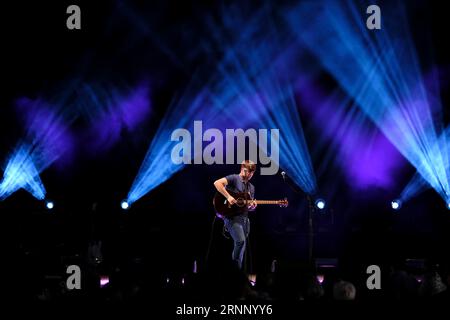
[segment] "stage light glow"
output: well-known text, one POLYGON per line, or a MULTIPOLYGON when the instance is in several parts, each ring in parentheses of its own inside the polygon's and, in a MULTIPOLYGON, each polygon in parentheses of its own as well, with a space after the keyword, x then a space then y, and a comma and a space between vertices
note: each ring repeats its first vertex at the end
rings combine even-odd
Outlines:
POLYGON ((446 143, 440 139, 443 130, 441 102, 437 75, 432 72, 428 78, 423 75, 408 26, 407 12, 400 2, 393 2, 391 10, 385 10, 383 16, 383 27, 390 32, 383 31, 368 33, 363 19, 360 18, 361 4, 349 0, 342 3, 328 3, 325 11, 321 3, 311 2, 300 3, 295 9, 291 8, 285 14, 286 19, 302 45, 307 46, 319 60, 322 65, 336 80, 346 92, 407 160, 414 166, 425 181, 438 192, 444 200, 450 193, 450 170, 446 143))
POLYGON ((197 260, 195 260, 193 266, 193 273, 196 274, 197 272, 197 260))
POLYGON ((77 102, 79 111, 88 121, 90 126, 86 133, 87 140, 86 149, 94 154, 105 151, 111 148, 118 142, 123 139, 123 132, 133 133, 150 116, 151 112, 150 85, 147 82, 143 81, 130 88, 121 88, 112 84, 89 83, 80 85, 77 102))
POLYGON ((397 210, 399 210, 401 207, 402 203, 401 201, 397 199, 397 200, 392 201, 391 204, 392 209, 397 210))
POLYGON ((121 202, 121 207, 124 211, 125 210, 129 209, 129 204, 127 200, 125 200, 121 202))
POLYGON ((24 139, 25 143, 29 146, 29 154, 33 161, 39 173, 41 173, 56 161, 63 161, 65 157, 70 155, 73 145, 73 137, 69 129, 70 123, 72 123, 76 117, 68 112, 65 108, 63 101, 66 97, 64 96, 67 92, 55 98, 60 99, 60 103, 51 104, 41 99, 31 99, 24 97, 17 99, 16 104, 17 111, 23 116, 22 120, 27 129, 27 133, 24 139))
MULTIPOLYGON (((320 135, 323 144, 327 143, 327 152, 320 157, 320 164, 317 168, 316 174, 321 175, 328 171, 331 166, 339 166, 347 179, 349 185, 356 191, 366 191, 371 188, 383 189, 387 190, 397 188, 394 174, 408 163, 392 144, 352 101, 342 90, 336 89, 330 94, 321 87, 317 79, 311 79, 311 77, 302 77, 297 83, 295 91, 298 98, 302 102, 299 107, 308 117, 311 124, 320 135), (326 125, 323 124, 326 118, 326 125)), ((328 197, 333 197, 332 190, 338 191, 329 185, 328 197)))
MULTIPOLYGON (((435 179, 431 175, 427 180, 417 171, 412 178, 404 188, 402 192, 400 197, 404 202, 418 195, 433 186, 428 181, 435 179)), ((450 138, 450 127, 447 127, 444 132, 439 138, 437 142, 434 146, 432 153, 435 154, 442 153, 442 160, 445 171, 449 171, 450 166, 449 162, 450 158, 450 145, 448 142, 450 138)), ((448 199, 449 195, 444 191, 443 191, 441 196, 448 199)), ((439 184, 439 181, 434 180, 435 184, 439 184)), ((446 190, 444 186, 442 186, 442 190, 446 190)))
POLYGON ((46 201, 46 208, 50 210, 54 208, 54 202, 50 201, 46 201))
MULTIPOLYGON (((13 193, 22 188, 26 190, 39 200, 45 199, 45 189, 39 175, 43 171, 56 161, 71 148, 72 138, 68 131, 69 118, 62 110, 63 103, 58 103, 52 105, 41 99, 30 99, 25 97, 21 97, 15 101, 17 110, 22 118, 23 124, 26 128, 26 135, 23 141, 19 142, 18 145, 8 160, 3 175, 3 179, 0 185, 0 199, 4 199, 13 193)), ((60 97, 62 102, 66 97, 60 97)))
POLYGON ((325 208, 326 204, 324 200, 322 199, 317 199, 315 202, 316 207, 321 210, 323 210, 325 208))
POLYGON ((103 274, 100 278, 100 287, 103 287, 109 284, 110 281, 109 276, 104 276, 103 274))
POLYGON ((251 285, 253 286, 257 285, 256 284, 257 275, 255 274, 249 274, 248 277, 248 279, 251 285))
POLYGON ((418 195, 422 192, 430 188, 432 188, 431 187, 425 179, 417 172, 416 172, 412 178, 404 188, 401 193, 400 198, 401 199, 405 202, 418 195))
POLYGON ((26 145, 20 145, 15 151, 8 161, 3 175, 3 179, 0 185, 0 199, 4 200, 13 193, 22 188, 28 191, 38 200, 44 200, 46 191, 39 176, 39 173, 35 165, 31 155, 31 148, 26 145))

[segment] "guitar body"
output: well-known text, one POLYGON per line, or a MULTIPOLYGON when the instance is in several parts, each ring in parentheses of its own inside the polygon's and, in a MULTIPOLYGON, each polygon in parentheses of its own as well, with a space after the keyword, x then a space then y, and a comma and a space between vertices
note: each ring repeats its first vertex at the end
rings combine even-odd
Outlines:
POLYGON ((221 216, 228 218, 239 214, 248 211, 246 204, 251 198, 249 193, 239 192, 234 192, 227 190, 230 195, 236 199, 237 203, 232 205, 230 205, 225 197, 221 193, 217 192, 216 193, 213 199, 213 203, 216 213, 221 216))

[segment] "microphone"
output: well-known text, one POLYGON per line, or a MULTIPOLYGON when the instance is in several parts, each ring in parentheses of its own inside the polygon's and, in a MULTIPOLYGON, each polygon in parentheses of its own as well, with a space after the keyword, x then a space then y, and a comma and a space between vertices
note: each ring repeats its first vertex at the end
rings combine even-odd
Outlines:
POLYGON ((288 179, 286 179, 287 175, 285 171, 282 171, 281 174, 283 178, 284 183, 285 183, 296 193, 302 193, 302 191, 293 183, 292 178, 288 176, 288 179))

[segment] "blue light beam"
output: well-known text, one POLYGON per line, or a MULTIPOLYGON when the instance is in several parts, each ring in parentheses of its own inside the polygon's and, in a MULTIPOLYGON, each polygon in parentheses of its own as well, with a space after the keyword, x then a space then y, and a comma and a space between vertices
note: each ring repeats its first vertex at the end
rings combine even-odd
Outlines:
POLYGON ((412 42, 405 10, 398 2, 393 10, 383 10, 383 29, 368 33, 364 19, 361 19, 361 7, 349 0, 342 3, 330 2, 322 3, 301 3, 296 10, 291 10, 285 15, 293 30, 297 33, 299 41, 308 47, 320 61, 324 68, 333 75, 340 85, 355 101, 362 110, 377 126, 390 141, 417 170, 422 177, 440 194, 443 199, 447 199, 450 191, 449 180, 448 155, 437 146, 438 137, 441 133, 443 126, 440 114, 442 109, 438 92, 432 91, 440 86, 433 85, 427 86, 422 75, 416 52, 412 42))
POLYGON ((25 145, 21 145, 13 154, 8 161, 3 175, 3 179, 0 185, 0 200, 4 200, 13 193, 22 188, 26 190, 33 195, 37 199, 42 201, 45 197, 46 191, 40 178, 39 173, 30 156, 31 152, 30 148, 25 145))
MULTIPOLYGON (((287 170, 297 184, 309 194, 316 190, 316 182, 295 101, 289 83, 280 80, 283 73, 282 67, 289 69, 284 63, 284 56, 291 53, 291 44, 282 33, 278 33, 264 23, 268 12, 266 7, 247 17, 241 11, 231 10, 232 14, 224 10, 221 21, 217 23, 211 18, 206 20, 212 38, 202 43, 201 48, 207 50, 214 48, 223 53, 222 58, 198 72, 182 96, 173 100, 151 143, 150 147, 128 194, 127 200, 131 204, 158 186, 184 167, 184 164, 174 164, 170 157, 172 149, 176 142, 171 142, 171 133, 178 128, 184 128, 192 132, 193 120, 201 120, 211 128, 240 128, 245 129, 252 125, 257 128, 279 128, 283 131, 282 136, 280 165, 287 170), (260 32, 261 25, 267 32, 260 32)), ((190 156, 195 160, 202 156, 194 146, 194 153, 190 156)), ((270 150, 261 150, 267 155, 270 150)))

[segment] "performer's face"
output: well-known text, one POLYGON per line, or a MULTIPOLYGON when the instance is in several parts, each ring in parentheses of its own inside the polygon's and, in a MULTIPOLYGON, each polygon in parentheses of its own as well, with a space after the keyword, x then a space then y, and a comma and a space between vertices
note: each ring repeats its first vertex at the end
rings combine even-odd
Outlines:
POLYGON ((248 181, 249 180, 251 179, 254 173, 254 171, 251 171, 246 168, 241 168, 241 170, 240 174, 243 179, 248 181))

